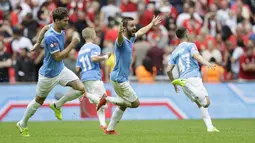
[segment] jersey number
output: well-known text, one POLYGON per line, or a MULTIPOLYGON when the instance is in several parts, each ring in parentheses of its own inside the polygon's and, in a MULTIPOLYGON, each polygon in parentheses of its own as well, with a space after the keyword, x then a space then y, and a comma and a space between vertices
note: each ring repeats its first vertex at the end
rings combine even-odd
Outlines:
POLYGON ((181 56, 180 56, 178 64, 179 70, 182 74, 185 70, 186 70, 190 68, 190 55, 191 54, 187 53, 185 54, 181 56), (184 65, 183 61, 187 62, 186 63, 186 65, 184 65))
POLYGON ((83 69, 85 71, 93 69, 92 68, 88 55, 84 56, 82 56, 79 61, 82 63, 83 69))

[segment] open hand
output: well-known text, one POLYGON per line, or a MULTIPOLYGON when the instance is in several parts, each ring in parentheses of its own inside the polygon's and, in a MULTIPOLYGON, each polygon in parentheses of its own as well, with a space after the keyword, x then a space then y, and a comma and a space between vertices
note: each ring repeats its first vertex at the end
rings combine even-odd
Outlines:
POLYGON ((157 16, 156 18, 154 14, 152 21, 153 26, 156 26, 161 23, 162 18, 160 17, 162 16, 157 16))

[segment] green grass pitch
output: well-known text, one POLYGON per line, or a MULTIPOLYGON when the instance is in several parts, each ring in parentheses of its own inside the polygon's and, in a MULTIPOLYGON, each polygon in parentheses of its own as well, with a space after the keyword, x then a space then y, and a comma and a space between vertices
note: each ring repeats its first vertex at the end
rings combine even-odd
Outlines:
POLYGON ((0 143, 71 143, 255 143, 255 119, 235 119, 231 120, 213 120, 214 125, 222 132, 218 133, 207 133, 204 124, 202 120, 164 120, 142 121, 121 121, 118 125, 116 131, 120 134, 117 136, 112 136, 104 135, 102 130, 99 129, 98 121, 79 121, 39 122, 29 122, 29 132, 31 136, 27 138, 20 136, 14 122, 0 122, 0 143))

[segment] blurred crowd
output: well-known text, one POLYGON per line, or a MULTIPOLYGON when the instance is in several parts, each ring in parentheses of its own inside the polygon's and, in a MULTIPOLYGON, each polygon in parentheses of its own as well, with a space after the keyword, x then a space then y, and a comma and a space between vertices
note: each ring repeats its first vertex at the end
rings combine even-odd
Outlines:
MULTIPOLYGON (((175 35, 175 31, 177 27, 182 26, 187 28, 191 34, 190 40, 196 44, 198 49, 203 57, 217 65, 215 70, 208 70, 207 67, 201 66, 202 77, 205 82, 219 82, 233 80, 245 81, 255 79, 255 25, 255 4, 253 0, 71 0, 0 0, 0 82, 30 82, 37 81, 38 71, 43 61, 43 47, 39 50, 35 52, 28 52, 35 42, 41 28, 46 25, 52 23, 51 12, 57 7, 66 7, 70 15, 70 24, 66 31, 66 41, 65 45, 68 45, 72 37, 73 32, 77 31, 80 34, 85 27, 94 27, 97 33, 98 37, 96 44, 100 45, 103 53, 109 52, 113 52, 114 43, 118 34, 118 26, 123 16, 130 16, 136 19, 138 29, 150 23, 154 15, 161 15, 163 20, 160 26, 155 27, 148 32, 146 36, 136 40, 133 49, 133 56, 132 75, 136 77, 139 82, 144 83, 154 83, 157 76, 166 76, 166 72, 169 56, 179 42, 175 35)), ((78 49, 86 42, 83 39, 78 46, 70 53, 68 58, 64 61, 66 66, 75 72, 75 66, 78 49)), ((114 55, 105 62, 101 63, 101 67, 104 81, 109 81, 109 74, 114 65, 114 55)))

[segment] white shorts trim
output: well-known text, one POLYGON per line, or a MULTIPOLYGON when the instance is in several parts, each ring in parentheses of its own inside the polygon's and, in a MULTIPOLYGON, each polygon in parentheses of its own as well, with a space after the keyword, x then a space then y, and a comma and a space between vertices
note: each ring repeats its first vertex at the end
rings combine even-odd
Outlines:
POLYGON ((207 101, 206 96, 208 96, 208 94, 204 86, 201 78, 195 77, 193 78, 184 79, 187 81, 187 82, 184 87, 182 87, 183 90, 186 96, 190 98, 190 100, 194 102, 194 101, 198 101, 200 104, 200 105, 204 106, 207 105, 207 101))
POLYGON ((135 92, 129 83, 129 82, 118 83, 118 82, 111 81, 112 84, 116 93, 119 97, 132 103, 133 102, 137 100, 138 98, 135 92))
POLYGON ((36 89, 36 95, 42 97, 46 97, 53 88, 58 84, 63 85, 61 86, 66 86, 67 84, 68 83, 72 81, 77 80, 79 79, 77 75, 72 72, 72 71, 65 67, 64 68, 57 77, 49 78, 39 74, 39 77, 36 89))

